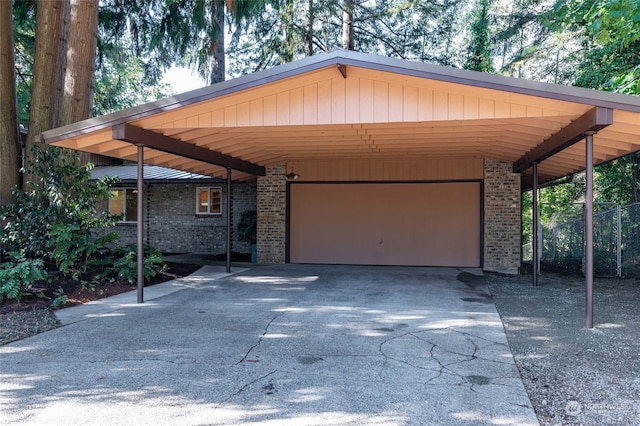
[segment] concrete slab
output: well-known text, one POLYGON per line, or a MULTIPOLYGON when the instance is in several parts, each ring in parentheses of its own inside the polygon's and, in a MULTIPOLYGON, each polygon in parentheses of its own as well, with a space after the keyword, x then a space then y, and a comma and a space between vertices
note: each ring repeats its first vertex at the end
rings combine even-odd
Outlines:
POLYGON ((230 273, 226 273, 225 267, 206 265, 201 268, 193 274, 189 276, 144 288, 143 295, 144 304, 137 304, 137 290, 127 292, 81 305, 71 307, 57 311, 56 315, 62 324, 66 325, 86 319, 112 315, 118 315, 117 311, 127 307, 131 308, 135 306, 142 308, 153 306, 150 302, 160 297, 188 288, 197 288, 214 280, 220 279, 233 274, 242 272, 247 270, 247 268, 232 268, 230 273))
POLYGON ((0 348, 0 417, 2 424, 130 424, 147 425, 235 424, 392 425, 425 424, 455 425, 462 424, 538 424, 507 343, 504 330, 479 271, 442 268, 369 267, 304 265, 261 266, 226 276, 202 269, 194 282, 166 285, 181 290, 158 297, 143 305, 120 300, 108 314, 81 314, 83 320, 0 348))

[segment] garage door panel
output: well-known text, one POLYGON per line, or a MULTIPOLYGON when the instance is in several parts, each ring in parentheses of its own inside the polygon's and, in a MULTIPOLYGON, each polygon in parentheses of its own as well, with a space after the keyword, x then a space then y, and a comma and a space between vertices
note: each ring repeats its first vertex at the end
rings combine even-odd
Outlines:
POLYGON ((290 185, 289 238, 290 262, 297 263, 462 266, 477 267, 480 263, 480 182, 453 182, 449 183, 402 183, 308 184, 298 183, 290 185))

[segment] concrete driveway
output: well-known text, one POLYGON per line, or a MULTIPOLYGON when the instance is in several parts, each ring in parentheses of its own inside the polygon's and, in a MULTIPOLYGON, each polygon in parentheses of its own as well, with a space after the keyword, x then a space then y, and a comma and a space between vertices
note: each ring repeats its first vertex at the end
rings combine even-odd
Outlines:
POLYGON ((67 425, 193 425, 244 424, 279 425, 538 424, 509 349, 504 330, 479 271, 465 271, 449 268, 367 267, 302 265, 260 266, 228 275, 209 265, 190 278, 145 289, 147 303, 136 305, 134 292, 96 305, 62 310, 59 314, 66 326, 0 348, 0 424, 67 425))

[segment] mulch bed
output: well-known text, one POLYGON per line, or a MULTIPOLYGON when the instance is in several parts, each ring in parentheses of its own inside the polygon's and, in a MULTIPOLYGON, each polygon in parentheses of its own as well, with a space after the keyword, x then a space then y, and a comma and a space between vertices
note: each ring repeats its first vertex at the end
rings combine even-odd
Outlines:
MULTIPOLYGON (((42 285, 34 290, 33 294, 26 295, 18 302, 7 300, 0 301, 0 315, 13 312, 27 311, 37 309, 51 308, 55 296, 54 292, 61 288, 69 301, 60 307, 68 307, 115 295, 136 289, 136 284, 123 280, 115 280, 105 279, 98 282, 93 282, 92 274, 88 273, 82 275, 75 279, 57 274, 52 275, 51 282, 42 285), (37 293, 44 295, 39 297, 37 293)), ((149 281, 145 283, 145 287, 189 275, 201 267, 199 265, 165 262, 168 267, 165 271, 159 273, 149 281)))

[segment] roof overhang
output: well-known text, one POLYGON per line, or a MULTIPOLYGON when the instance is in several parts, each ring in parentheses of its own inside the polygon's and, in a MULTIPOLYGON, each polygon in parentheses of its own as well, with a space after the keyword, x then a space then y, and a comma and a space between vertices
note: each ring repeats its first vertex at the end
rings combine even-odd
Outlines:
POLYGON ((497 159, 514 164, 514 171, 528 174, 530 165, 537 163, 540 183, 578 172, 585 167, 584 150, 579 143, 587 132, 595 131, 594 162, 599 164, 640 150, 640 98, 586 89, 543 83, 341 50, 337 50, 107 115, 86 120, 42 133, 42 138, 46 143, 128 160, 136 160, 137 145, 143 145, 146 163, 222 178, 230 167, 236 180, 247 180, 264 173, 264 166, 295 160, 438 158, 464 157, 497 159))

